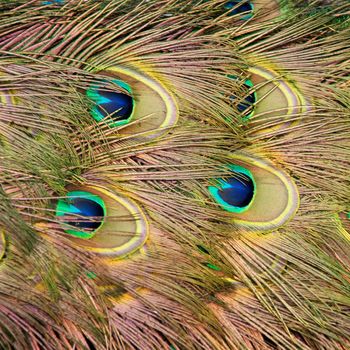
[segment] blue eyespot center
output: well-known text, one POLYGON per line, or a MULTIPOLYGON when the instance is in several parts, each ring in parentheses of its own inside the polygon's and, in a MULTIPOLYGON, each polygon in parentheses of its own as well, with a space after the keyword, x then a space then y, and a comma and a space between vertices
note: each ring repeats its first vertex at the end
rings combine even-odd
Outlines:
MULTIPOLYGON (((238 105, 238 110, 242 113, 244 112, 258 101, 257 100, 256 92, 251 92, 250 94, 245 97, 244 101, 240 102, 238 105)), ((251 89, 251 86, 246 83, 248 82, 245 82, 243 86, 243 88, 247 93, 248 94, 251 89)))
POLYGON ((242 174, 239 178, 230 178, 226 180, 225 187, 224 189, 220 189, 218 193, 223 200, 227 203, 232 206, 239 207, 245 207, 250 204, 253 197, 254 189, 254 185, 252 179, 247 176, 242 174))
POLYGON ((65 225, 66 232, 74 236, 81 238, 91 238, 96 230, 103 224, 106 210, 103 200, 98 196, 88 192, 78 191, 72 191, 67 194, 67 198, 58 200, 56 211, 56 216, 62 217, 65 225), (78 230, 74 230, 75 227, 78 230))
POLYGON ((133 101, 132 97, 128 95, 123 93, 119 93, 108 91, 104 91, 99 88, 98 92, 100 96, 108 101, 97 106, 99 113, 104 117, 111 115, 112 118, 116 120, 127 120, 130 116, 132 112, 133 106, 133 101))
MULTIPOLYGON (((245 113, 249 110, 251 110, 249 114, 245 116, 245 120, 250 118, 254 112, 253 110, 255 105, 257 101, 257 96, 256 91, 252 91, 253 85, 252 81, 247 79, 242 86, 241 89, 246 92, 244 99, 240 101, 237 105, 237 108, 240 113, 245 113)), ((238 97, 231 95, 233 96, 230 96, 231 101, 233 101, 238 97)), ((233 76, 228 76, 233 79, 237 79, 237 78, 233 76)))
POLYGON ((52 1, 42 1, 42 5, 46 5, 59 4, 64 4, 64 0, 54 0, 52 1))
POLYGON ((108 116, 113 120, 111 126, 125 125, 131 120, 134 109, 134 101, 131 95, 132 93, 130 86, 121 80, 115 79, 111 81, 126 91, 126 93, 114 91, 111 91, 111 88, 102 83, 98 86, 94 86, 87 91, 88 98, 97 104, 93 108, 91 113, 93 118, 97 121, 100 121, 108 116))
POLYGON ((70 206, 74 207, 75 213, 85 218, 78 218, 77 221, 67 222, 67 224, 80 228, 95 230, 99 227, 102 223, 101 217, 103 217, 103 210, 101 206, 97 203, 89 199, 81 198, 76 198, 69 201, 70 206), (96 220, 90 220, 88 219, 95 219, 96 220))
POLYGON ((228 14, 231 16, 240 14, 244 14, 244 16, 240 19, 242 19, 246 20, 251 18, 254 7, 251 1, 237 0, 235 1, 228 1, 223 7, 227 10, 231 10, 228 14))
POLYGON ((240 166, 233 165, 229 167, 233 172, 233 176, 226 179, 225 180, 221 179, 218 186, 211 186, 208 188, 210 193, 217 203, 221 205, 222 208, 228 211, 237 213, 241 213, 248 209, 253 201, 255 195, 256 185, 253 176, 250 171, 240 166))

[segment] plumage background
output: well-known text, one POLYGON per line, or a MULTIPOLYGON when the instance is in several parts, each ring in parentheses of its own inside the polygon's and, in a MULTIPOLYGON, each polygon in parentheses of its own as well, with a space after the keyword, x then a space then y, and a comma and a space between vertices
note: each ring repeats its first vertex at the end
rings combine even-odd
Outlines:
POLYGON ((316 1, 130 0, 79 0, 53 1, 3 0, 0 4, 0 349, 211 349, 307 349, 350 349, 350 225, 349 221, 350 107, 349 73, 350 69, 350 4, 346 1, 316 1))

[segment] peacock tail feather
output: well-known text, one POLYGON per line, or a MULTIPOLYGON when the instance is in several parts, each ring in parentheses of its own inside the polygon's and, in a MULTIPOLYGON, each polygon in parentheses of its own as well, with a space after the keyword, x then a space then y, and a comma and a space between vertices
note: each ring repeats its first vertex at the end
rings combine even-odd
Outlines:
POLYGON ((0 346, 4 350, 94 349, 246 350, 333 350, 350 349, 350 123, 349 56, 350 34, 350 4, 346 1, 257 0, 245 1, 209 0, 64 0, 41 1, 8 0, 0 2, 0 346))

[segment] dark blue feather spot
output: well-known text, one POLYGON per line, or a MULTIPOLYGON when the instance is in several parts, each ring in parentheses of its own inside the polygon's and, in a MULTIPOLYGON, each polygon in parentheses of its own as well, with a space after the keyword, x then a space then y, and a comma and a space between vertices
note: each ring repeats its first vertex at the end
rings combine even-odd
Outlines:
POLYGON ((219 190, 218 194, 222 199, 224 201, 228 204, 235 207, 243 208, 249 205, 253 199, 254 193, 255 188, 253 180, 245 174, 239 174, 239 177, 231 178, 227 179, 224 189, 219 190))
MULTIPOLYGON (((246 1, 244 2, 241 0, 237 0, 235 1, 231 1, 227 2, 224 6, 225 9, 228 10, 232 9, 233 10, 229 12, 229 15, 246 14, 249 12, 252 12, 254 8, 250 1, 246 1)), ((247 19, 251 17, 251 15, 250 13, 248 18, 247 16, 247 19)), ((245 16, 244 19, 246 19, 245 16)))
POLYGON ((77 228, 82 229, 86 229, 90 231, 93 231, 100 227, 104 218, 104 211, 102 206, 96 202, 92 200, 85 198, 80 198, 78 197, 69 199, 67 204, 72 208, 72 212, 66 212, 65 215, 76 216, 73 221, 67 221, 66 223, 77 228))
POLYGON ((117 92, 107 91, 102 89, 98 89, 98 94, 103 98, 110 101, 99 105, 97 107, 98 112, 104 117, 107 117, 109 114, 115 121, 127 120, 131 116, 133 109, 133 98, 126 94, 117 92))
POLYGON ((54 0, 52 1, 42 1, 42 5, 46 5, 59 4, 64 4, 64 0, 54 0))
MULTIPOLYGON (((249 90, 250 91, 252 87, 246 83, 244 83, 242 87, 243 90, 246 91, 246 96, 242 101, 237 104, 237 108, 240 113, 242 113, 246 111, 247 109, 252 107, 257 101, 256 95, 255 91, 254 91, 249 94, 249 90)), ((230 98, 231 100, 235 100, 237 98, 236 97, 232 95, 230 98)))

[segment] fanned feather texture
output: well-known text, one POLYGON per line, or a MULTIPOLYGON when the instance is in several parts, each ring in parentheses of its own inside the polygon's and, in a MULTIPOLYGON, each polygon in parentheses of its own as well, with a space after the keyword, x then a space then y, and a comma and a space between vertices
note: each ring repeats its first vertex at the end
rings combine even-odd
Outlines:
POLYGON ((0 348, 10 350, 91 349, 153 350, 165 349, 242 350, 337 350, 350 348, 350 118, 350 95, 349 84, 350 6, 347 1, 300 1, 254 0, 250 1, 198 0, 105 0, 27 1, 13 0, 0 3, 0 348))

